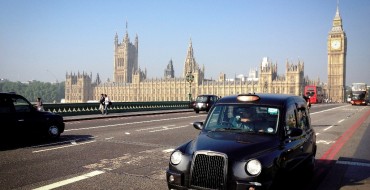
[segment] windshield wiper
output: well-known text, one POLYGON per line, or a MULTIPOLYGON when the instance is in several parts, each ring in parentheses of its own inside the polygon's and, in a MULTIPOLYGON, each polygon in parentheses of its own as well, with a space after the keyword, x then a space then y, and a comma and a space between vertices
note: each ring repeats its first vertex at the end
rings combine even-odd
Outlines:
POLYGON ((240 128, 236 128, 227 127, 223 128, 215 128, 210 131, 222 131, 235 130, 242 130, 240 128))

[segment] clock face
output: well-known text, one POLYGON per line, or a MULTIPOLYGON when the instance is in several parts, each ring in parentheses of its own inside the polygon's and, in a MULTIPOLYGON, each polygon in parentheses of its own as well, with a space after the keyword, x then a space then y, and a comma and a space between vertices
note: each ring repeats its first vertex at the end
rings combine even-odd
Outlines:
POLYGON ((334 49, 339 49, 341 45, 341 44, 340 40, 335 40, 331 41, 331 47, 334 49))

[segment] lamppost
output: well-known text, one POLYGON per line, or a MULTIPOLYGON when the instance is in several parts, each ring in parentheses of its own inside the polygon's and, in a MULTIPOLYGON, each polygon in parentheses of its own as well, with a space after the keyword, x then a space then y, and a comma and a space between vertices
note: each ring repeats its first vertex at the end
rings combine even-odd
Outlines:
POLYGON ((186 76, 186 80, 189 84, 189 95, 188 93, 189 97, 189 106, 192 106, 190 105, 191 103, 192 96, 191 91, 191 85, 194 80, 194 76, 190 70, 186 76))

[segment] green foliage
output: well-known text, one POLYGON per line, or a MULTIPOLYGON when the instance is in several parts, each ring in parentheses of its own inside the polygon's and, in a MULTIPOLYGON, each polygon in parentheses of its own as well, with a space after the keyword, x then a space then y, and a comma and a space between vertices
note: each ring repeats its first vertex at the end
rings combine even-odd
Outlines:
POLYGON ((35 102, 37 98, 37 97, 41 97, 44 103, 60 103, 61 99, 63 99, 65 95, 65 82, 55 83, 44 82, 36 81, 32 81, 28 83, 15 82, 7 81, 1 81, 0 84, 0 92, 14 92, 23 96, 29 100, 31 102, 35 102))

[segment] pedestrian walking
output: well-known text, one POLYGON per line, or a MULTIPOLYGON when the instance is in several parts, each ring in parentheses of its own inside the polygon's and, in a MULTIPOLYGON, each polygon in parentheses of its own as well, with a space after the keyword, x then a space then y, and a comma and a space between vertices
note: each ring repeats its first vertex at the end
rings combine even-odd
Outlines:
POLYGON ((104 114, 105 106, 105 98, 104 94, 101 94, 100 101, 99 100, 100 104, 99 109, 100 110, 102 114, 104 114))
POLYGON ((38 111, 44 111, 43 103, 40 97, 38 97, 37 100, 36 107, 38 111))
POLYGON ((104 94, 104 114, 107 115, 108 113, 108 108, 110 104, 111 101, 110 100, 108 96, 106 95, 108 94, 104 94))

